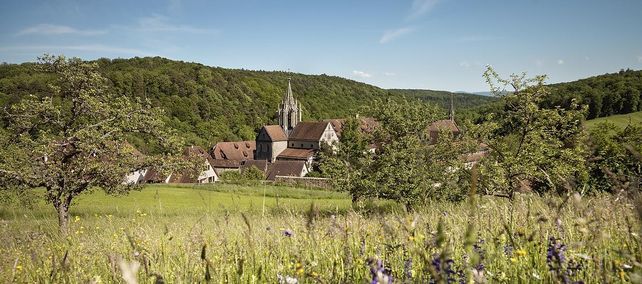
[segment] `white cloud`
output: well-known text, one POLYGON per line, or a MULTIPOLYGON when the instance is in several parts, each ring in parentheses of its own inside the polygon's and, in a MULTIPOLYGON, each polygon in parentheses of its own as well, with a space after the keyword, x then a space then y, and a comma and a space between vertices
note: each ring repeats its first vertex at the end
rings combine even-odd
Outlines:
POLYGON ((460 67, 466 68, 466 69, 470 67, 472 65, 467 61, 461 61, 459 64, 460 67))
POLYGON ((558 59, 557 64, 559 65, 563 65, 565 63, 564 60, 560 59, 558 59))
POLYGON ((60 25, 46 24, 40 24, 35 26, 26 28, 18 32, 17 35, 41 34, 42 35, 55 35, 68 34, 89 36, 94 35, 98 35, 107 33, 107 31, 101 30, 80 30, 72 27, 60 25))
POLYGON ((538 59, 536 61, 535 59, 535 64, 537 67, 541 67, 545 64, 544 63, 542 60, 538 59))
POLYGON ((440 0, 413 0, 412 6, 411 7, 411 11, 408 17, 408 19, 413 19, 418 17, 430 11, 439 1, 440 0))
POLYGON ((50 52, 55 53, 62 51, 75 51, 92 52, 115 53, 144 56, 153 55, 153 54, 136 49, 116 47, 112 46, 108 46, 99 44, 90 44, 86 45, 63 45, 59 46, 55 45, 42 45, 24 46, 20 46, 0 47, 0 51, 32 51, 40 53, 46 52, 50 52))
POLYGON ((391 76, 396 76, 396 73, 392 72, 384 72, 384 75, 386 76, 393 77, 391 76))
POLYGON ((353 70, 352 73, 354 76, 362 78, 368 78, 372 77, 372 75, 368 73, 361 71, 357 70, 353 70))
POLYGON ((178 25, 170 23, 168 17, 161 15, 155 14, 149 17, 143 17, 138 20, 138 26, 134 29, 143 32, 174 32, 193 33, 200 34, 211 33, 215 33, 217 30, 206 29, 193 27, 188 25, 178 25))
POLYGON ((410 33, 414 31, 414 29, 410 27, 404 27, 398 29, 385 31, 379 41, 382 44, 384 44, 394 40, 402 36, 410 33))

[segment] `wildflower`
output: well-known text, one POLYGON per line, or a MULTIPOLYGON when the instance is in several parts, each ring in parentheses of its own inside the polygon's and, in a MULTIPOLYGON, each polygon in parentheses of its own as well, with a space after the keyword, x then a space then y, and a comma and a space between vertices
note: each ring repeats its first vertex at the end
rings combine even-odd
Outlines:
POLYGON ((283 235, 287 237, 292 237, 294 233, 293 232, 292 230, 288 229, 287 229, 283 231, 283 235))
POLYGON ((562 267, 566 261, 565 254, 566 246, 560 242, 554 237, 551 236, 549 239, 547 253, 547 262, 550 271, 556 270, 562 267))
POLYGON ((507 256, 512 256, 513 252, 513 247, 510 245, 505 245, 504 248, 504 254, 507 256))
POLYGON ((75 223, 80 221, 80 218, 77 214, 74 218, 74 221, 75 223))
POLYGON ((295 266, 296 274, 302 275, 304 273, 304 269, 302 264, 299 262, 297 262, 295 266))
POLYGON ((522 257, 526 256, 527 252, 523 249, 520 249, 516 251, 516 255, 520 257, 522 257))
POLYGON ((370 259, 369 262, 372 279, 371 284, 386 284, 393 283, 393 278, 390 269, 384 267, 383 261, 370 259))
POLYGON ((15 267, 17 271, 22 271, 23 267, 22 265, 16 265, 16 267, 15 267))
POLYGON ((483 270, 484 269, 480 270, 473 268, 472 273, 474 283, 486 283, 486 278, 484 274, 485 274, 483 270))
POLYGON ((298 279, 287 275, 285 276, 283 276, 279 274, 277 274, 277 279, 279 284, 296 284, 298 283, 298 279))
POLYGON ((412 264, 412 258, 408 258, 404 263, 404 275, 406 279, 412 279, 413 275, 412 264))
POLYGON ((445 280, 446 283, 450 283, 455 281, 455 276, 457 273, 453 268, 454 264, 454 260, 448 258, 442 259, 442 255, 436 254, 432 260, 432 264, 434 268, 437 275, 433 275, 433 279, 434 278, 445 280))

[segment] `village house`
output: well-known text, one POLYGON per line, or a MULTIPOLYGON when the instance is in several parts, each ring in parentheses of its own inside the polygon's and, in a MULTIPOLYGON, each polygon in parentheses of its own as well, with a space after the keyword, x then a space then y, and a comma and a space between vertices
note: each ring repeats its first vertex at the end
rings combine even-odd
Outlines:
POLYGON ((255 160, 267 160, 271 162, 275 162, 277 157, 281 152, 287 148, 288 139, 286 134, 283 129, 280 125, 264 125, 260 130, 256 138, 256 145, 255 160))

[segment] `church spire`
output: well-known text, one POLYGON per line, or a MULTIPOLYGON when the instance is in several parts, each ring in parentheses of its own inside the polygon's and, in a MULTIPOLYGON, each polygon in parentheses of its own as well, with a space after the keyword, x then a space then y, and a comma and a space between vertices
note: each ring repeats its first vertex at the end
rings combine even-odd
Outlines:
POLYGON ((288 84, 282 101, 279 107, 279 123, 282 128, 287 135, 295 128, 297 123, 300 122, 301 114, 298 101, 294 99, 291 84, 291 78, 288 78, 288 84))
POLYGON ((449 118, 449 120, 454 121, 455 112, 454 111, 454 104, 453 93, 451 93, 450 98, 449 118))

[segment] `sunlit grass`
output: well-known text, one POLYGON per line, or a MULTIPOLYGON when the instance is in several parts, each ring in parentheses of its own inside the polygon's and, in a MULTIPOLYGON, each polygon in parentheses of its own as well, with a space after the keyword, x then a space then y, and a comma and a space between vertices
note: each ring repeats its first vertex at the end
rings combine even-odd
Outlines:
POLYGON ((550 237, 558 238, 565 247, 565 260, 560 269, 572 280, 582 280, 588 283, 630 281, 634 276, 635 260, 639 255, 639 226, 632 206, 627 201, 610 196, 560 198, 520 195, 512 202, 502 198, 484 197, 473 203, 436 202, 427 204, 415 213, 404 213, 402 207, 386 202, 376 202, 359 212, 352 211, 349 197, 342 193, 281 187, 247 187, 231 185, 217 185, 211 188, 197 187, 152 186, 117 199, 98 192, 80 198, 73 208, 69 237, 63 240, 58 234, 55 216, 48 206, 39 203, 34 210, 3 208, 0 230, 0 282, 49 283, 70 282, 122 282, 120 263, 139 262, 141 266, 137 274, 140 283, 149 283, 161 277, 168 283, 189 283, 210 281, 216 283, 274 283, 287 277, 306 283, 363 283, 372 281, 370 266, 379 259, 397 282, 424 283, 442 276, 472 280, 478 277, 489 282, 558 282, 561 278, 547 258, 550 237), (452 273, 435 269, 435 261, 446 263, 452 258, 452 273))

